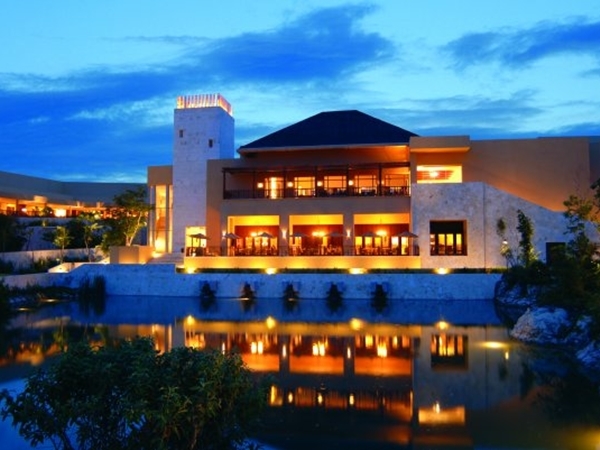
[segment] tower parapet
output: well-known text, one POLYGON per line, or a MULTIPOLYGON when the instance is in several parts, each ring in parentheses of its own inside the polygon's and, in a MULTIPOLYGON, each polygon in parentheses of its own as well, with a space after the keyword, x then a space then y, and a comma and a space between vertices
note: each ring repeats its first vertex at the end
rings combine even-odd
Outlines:
POLYGON ((190 95, 177 97, 176 109, 194 109, 199 108, 220 107, 230 115, 233 116, 233 112, 232 107, 228 101, 220 94, 200 94, 198 95, 190 95))

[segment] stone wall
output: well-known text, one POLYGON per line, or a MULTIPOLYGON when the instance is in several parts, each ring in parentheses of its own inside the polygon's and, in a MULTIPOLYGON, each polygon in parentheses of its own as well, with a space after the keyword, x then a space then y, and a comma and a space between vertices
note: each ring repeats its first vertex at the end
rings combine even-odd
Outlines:
POLYGON ((421 267, 432 268, 440 267, 451 268, 492 268, 505 266, 506 262, 501 254, 502 239, 496 232, 497 221, 502 218, 507 226, 507 240, 514 253, 518 253, 518 244, 520 237, 516 230, 517 222, 517 210, 522 210, 531 221, 534 228, 533 242, 541 260, 546 260, 546 242, 566 242, 569 238, 565 236, 566 224, 562 211, 552 211, 482 183, 457 183, 455 184, 417 184, 412 186, 413 222, 413 229, 419 236, 421 267), (466 221, 466 234, 467 254, 458 256, 432 256, 428 247, 429 225, 431 221, 446 221, 444 220, 466 221))
POLYGON ((495 285, 501 275, 495 274, 457 274, 439 275, 426 273, 402 274, 364 274, 360 275, 340 274, 296 274, 282 273, 273 275, 259 274, 222 273, 190 274, 176 273, 174 265, 140 265, 84 264, 72 272, 62 275, 61 284, 77 288, 83 279, 102 275, 106 279, 107 294, 112 295, 143 295, 169 297, 188 296, 198 296, 203 282, 208 282, 215 291, 217 297, 228 298, 239 298, 243 285, 247 282, 258 297, 281 297, 287 284, 292 284, 301 298, 324 298, 331 284, 336 283, 346 298, 369 298, 378 282, 383 285, 390 298, 415 299, 492 299, 495 285))

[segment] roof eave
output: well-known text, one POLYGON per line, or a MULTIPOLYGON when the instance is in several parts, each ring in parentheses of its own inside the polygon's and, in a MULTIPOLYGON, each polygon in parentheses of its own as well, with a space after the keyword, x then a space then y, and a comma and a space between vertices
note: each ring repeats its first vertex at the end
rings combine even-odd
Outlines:
POLYGON ((263 152, 299 151, 323 150, 340 149, 360 148, 393 147, 406 147, 410 144, 407 142, 402 143, 396 142, 390 142, 388 143, 371 143, 349 144, 318 145, 302 146, 265 147, 240 147, 237 151, 240 155, 252 153, 263 152))

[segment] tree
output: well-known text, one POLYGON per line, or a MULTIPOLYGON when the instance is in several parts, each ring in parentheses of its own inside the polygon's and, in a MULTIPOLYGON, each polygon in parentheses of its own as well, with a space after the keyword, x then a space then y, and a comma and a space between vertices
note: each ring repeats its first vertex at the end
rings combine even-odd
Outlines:
POLYGON ((518 260, 520 264, 526 268, 530 267, 534 261, 538 259, 533 243, 534 227, 530 218, 525 215, 523 211, 519 209, 517 212, 517 218, 518 222, 517 229, 520 235, 518 260))
POLYGON ((80 214, 74 219, 69 221, 66 225, 72 238, 71 244, 71 248, 85 248, 88 257, 88 261, 92 262, 92 248, 101 244, 102 240, 100 235, 101 227, 99 218, 93 213, 85 212, 80 214))
POLYGON ((564 202, 566 209, 564 215, 567 220, 567 234, 571 237, 563 251, 553 255, 553 262, 550 266, 551 287, 544 292, 540 299, 540 303, 562 307, 576 314, 589 314, 594 320, 593 331, 596 335, 600 335, 600 268, 597 245, 588 237, 588 231, 590 226, 600 229, 600 188, 597 184, 594 198, 572 195, 564 202))
POLYGON ((71 240, 71 236, 70 236, 67 228, 63 226, 57 226, 53 233, 53 239, 52 241, 55 246, 59 248, 60 252, 60 263, 62 264, 64 260, 64 250, 69 244, 71 240))
POLYGON ((148 213, 153 209, 153 205, 147 203, 146 198, 146 190, 142 187, 135 189, 129 189, 122 193, 114 197, 114 204, 108 210, 108 217, 103 221, 106 229, 101 246, 103 251, 107 252, 110 246, 121 246, 119 245, 131 246, 140 230, 147 225, 147 221, 148 213))
POLYGON ((267 383, 257 383, 250 371, 245 367, 239 355, 181 347, 158 355, 151 339, 139 338, 130 341, 123 341, 117 346, 107 346, 94 349, 82 342, 69 347, 56 364, 29 377, 26 382, 25 390, 14 397, 5 389, 0 395, 3 418, 11 417, 20 434, 33 445, 49 441, 58 449, 115 449, 219 449, 238 448, 251 432, 266 404, 267 394, 267 383))

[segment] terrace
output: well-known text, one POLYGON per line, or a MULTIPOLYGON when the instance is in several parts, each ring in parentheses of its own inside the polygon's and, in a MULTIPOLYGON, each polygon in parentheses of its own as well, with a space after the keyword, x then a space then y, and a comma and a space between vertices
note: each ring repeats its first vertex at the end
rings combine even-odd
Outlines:
POLYGON ((269 199, 331 197, 410 196, 410 180, 409 165, 406 161, 393 163, 299 166, 242 168, 230 167, 223 168, 223 199, 269 199))

